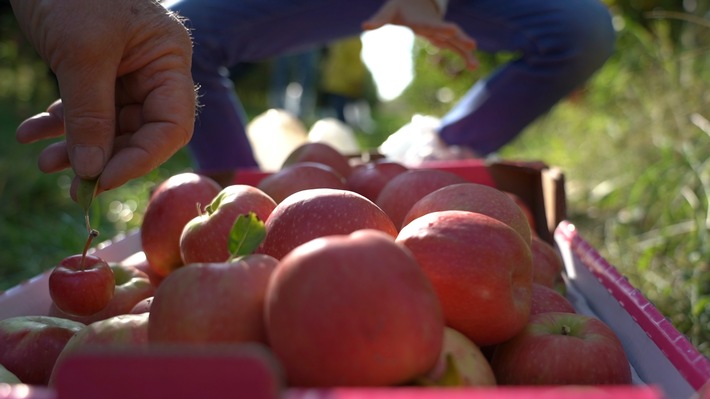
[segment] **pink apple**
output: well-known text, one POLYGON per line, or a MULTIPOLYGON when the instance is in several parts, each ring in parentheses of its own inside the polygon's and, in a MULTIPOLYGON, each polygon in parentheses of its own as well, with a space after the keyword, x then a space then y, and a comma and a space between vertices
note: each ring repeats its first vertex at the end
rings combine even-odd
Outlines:
POLYGON ((531 248, 533 260, 533 281, 555 289, 564 294, 566 287, 562 275, 564 268, 564 263, 559 253, 555 247, 535 235, 531 243, 531 248))
POLYGON ((196 263, 225 262, 231 257, 228 244, 230 232, 238 216, 254 212, 260 220, 265 221, 277 205, 274 200, 258 188, 248 185, 236 184, 224 188, 206 208, 204 212, 187 223, 180 238, 180 248, 182 259, 185 264, 196 263))
POLYGON ((445 327, 443 345, 441 352, 435 367, 424 376, 417 379, 417 385, 432 386, 496 386, 496 381, 492 368, 480 348, 463 334, 450 327, 445 327))
POLYGON ((392 178, 381 190, 375 202, 392 220, 398 230, 402 227, 402 223, 406 215, 415 203, 426 195, 440 188, 453 184, 466 183, 467 181, 462 177, 448 171, 432 169, 411 169, 392 178))
POLYGON ((268 280, 277 263, 277 259, 261 254, 246 255, 237 261, 226 263, 201 263, 191 264, 174 272, 164 280, 156 292, 150 307, 149 337, 150 343, 168 343, 183 342, 188 343, 267 342, 263 318, 264 299, 268 280))
POLYGON ((370 228, 383 231, 395 238, 397 231, 395 226, 386 214, 371 201, 361 195, 348 190, 326 189, 303 190, 288 197, 278 205, 266 221, 266 236, 258 252, 267 254, 280 259, 297 246, 313 239, 327 235, 340 234, 348 234, 357 230, 370 228))
POLYGON ((561 312, 576 313, 574 306, 566 297, 556 290, 541 284, 533 282, 532 291, 531 314, 550 312, 561 312))
POLYGON ((362 195, 374 202, 382 189, 391 179, 400 174, 410 169, 398 162, 384 159, 380 159, 366 163, 354 168, 347 180, 348 189, 349 189, 362 195))
POLYGON ((367 229, 344 235, 333 235, 314 239, 299 246, 285 256, 274 271, 268 287, 265 309, 265 317, 270 346, 283 365, 289 386, 382 386, 406 383, 433 368, 441 349, 444 325, 440 306, 431 285, 409 252, 384 232, 367 229))
POLYGON ((216 195, 221 191, 221 186, 211 178, 193 173, 180 173, 169 178, 160 184, 153 193, 146 208, 140 231, 142 248, 145 253, 148 263, 159 276, 165 276, 183 264, 180 252, 179 240, 186 223, 199 215, 202 209, 213 200, 216 195))
POLYGON ((73 354, 89 346, 95 347, 125 347, 146 346, 148 343, 147 335, 148 319, 148 313, 135 315, 133 314, 124 314, 107 318, 93 323, 89 325, 74 336, 69 340, 60 353, 54 365, 49 383, 50 386, 54 385, 58 373, 64 360, 73 354))
POLYGON ((429 213, 413 220, 400 231, 396 241, 404 245, 411 251, 434 286, 441 302, 447 325, 459 331, 480 346, 494 345, 512 337, 524 327, 530 314, 532 282, 532 260, 529 246, 517 232, 503 222, 482 214, 464 211, 450 210, 429 213))
POLYGON ((65 319, 47 316, 17 316, 0 321, 0 364, 17 377, 23 384, 40 385, 47 385, 54 365, 60 353, 69 340, 87 326, 82 323, 65 319))
POLYGON ((49 292, 53 303, 64 313, 77 316, 87 316, 95 314, 106 308, 112 299, 115 289, 115 278, 112 270, 106 261, 94 255, 77 254, 62 259, 51 272, 48 282, 49 292))
POLYGON ((580 314, 559 312, 549 312, 533 315, 525 328, 509 341, 499 344, 495 349, 491 363, 498 382, 502 385, 578 385, 631 384, 631 372, 629 362, 624 349, 617 335, 607 324, 596 318, 580 314))
POLYGON ((129 313, 132 314, 138 314, 145 313, 149 312, 154 298, 153 296, 146 298, 137 303, 130 311, 129 313))
POLYGON ((348 178, 352 170, 348 157, 341 153, 333 147, 327 144, 319 142, 307 142, 294 149, 282 164, 282 169, 293 164, 303 162, 315 162, 327 165, 334 169, 339 174, 345 178, 348 178))
POLYGON ((504 192, 493 187, 474 183, 463 183, 449 185, 436 190, 426 195, 414 204, 404 218, 402 225, 406 225, 413 220, 427 213, 446 210, 460 210, 480 213, 492 217, 505 223, 517 231, 529 245, 531 241, 531 232, 529 224, 525 215, 519 206, 504 192))
POLYGON ((305 189, 320 188, 346 189, 347 188, 345 179, 331 167, 324 164, 313 162, 299 162, 283 168, 261 180, 257 187, 268 195, 277 203, 294 193, 305 189))
POLYGON ((52 304, 48 314, 51 316, 62 317, 81 322, 88 325, 96 321, 123 314, 128 314, 137 303, 145 298, 150 297, 155 293, 155 287, 151 282, 149 276, 145 273, 137 268, 128 264, 119 263, 110 265, 115 280, 115 287, 114 294, 106 307, 98 312, 87 316, 79 316, 71 315, 61 311, 56 305, 52 304))
POLYGON ((532 235, 537 235, 536 230, 537 225, 535 219, 535 218, 530 206, 520 197, 512 192, 504 192, 518 205, 526 216, 530 227, 532 235))

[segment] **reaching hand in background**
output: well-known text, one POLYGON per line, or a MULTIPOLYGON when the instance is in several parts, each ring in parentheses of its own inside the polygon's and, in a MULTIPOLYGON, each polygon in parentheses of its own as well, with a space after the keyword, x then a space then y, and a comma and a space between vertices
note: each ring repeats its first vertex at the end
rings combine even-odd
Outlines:
POLYGON ((194 126, 196 99, 191 73, 192 44, 189 33, 179 19, 153 0, 64 0, 60 1, 12 0, 13 9, 20 26, 31 44, 54 72, 58 81, 61 99, 50 106, 47 111, 25 120, 17 129, 16 135, 19 142, 28 143, 65 136, 63 140, 48 145, 38 158, 40 171, 51 173, 71 167, 79 178, 91 179, 99 177, 99 192, 115 188, 134 178, 142 176, 162 164, 190 140, 194 126))
POLYGON ((363 23, 363 30, 373 30, 388 24, 400 25, 408 27, 416 34, 425 38, 438 47, 450 49, 461 56, 469 69, 474 69, 478 66, 478 62, 473 53, 476 47, 476 42, 464 32, 455 24, 447 22, 442 19, 442 14, 434 0, 389 0, 368 20, 363 23))

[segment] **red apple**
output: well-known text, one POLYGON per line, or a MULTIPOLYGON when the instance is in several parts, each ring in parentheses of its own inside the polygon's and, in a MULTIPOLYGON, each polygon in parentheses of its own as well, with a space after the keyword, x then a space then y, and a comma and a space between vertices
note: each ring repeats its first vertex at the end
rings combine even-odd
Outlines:
POLYGON ((305 189, 320 188, 346 189, 347 188, 345 179, 331 167, 324 164, 313 162, 300 162, 286 167, 268 176, 261 180, 257 187, 267 194, 277 203, 294 193, 305 189))
POLYGON ((156 292, 150 308, 149 339, 151 343, 185 342, 190 343, 267 342, 263 318, 264 299, 268 280, 277 263, 277 259, 261 254, 246 255, 236 261, 228 263, 201 263, 193 264, 175 271, 164 280, 156 292))
POLYGON ((50 386, 54 385, 54 381, 57 379, 57 373, 60 372, 63 361, 76 352, 88 346, 96 347, 100 346, 105 347, 109 346, 113 347, 117 347, 121 346, 125 347, 144 346, 148 344, 147 334, 148 322, 148 314, 122 314, 95 322, 87 326, 68 341, 60 353, 54 365, 49 382, 50 386))
POLYGON ((550 312, 561 312, 576 313, 574 306, 568 299, 555 289, 533 282, 532 291, 531 314, 550 312))
POLYGON ((533 264, 533 281, 552 288, 564 293, 566 288, 562 275, 564 268, 564 263, 558 251, 553 245, 546 242, 539 237, 534 236, 531 245, 533 264))
POLYGON ((504 385, 578 385, 631 384, 630 366, 622 344, 613 330, 599 319, 581 314, 557 312, 534 314, 525 328, 509 341, 499 344, 495 349, 491 363, 499 384, 504 385))
POLYGON ((206 208, 204 213, 196 217, 187 223, 180 238, 180 248, 182 259, 185 264, 198 263, 224 262, 231 258, 228 246, 230 232, 238 216, 254 212, 260 220, 265 221, 277 205, 274 200, 258 188, 248 185, 236 184, 224 188, 206 208))
POLYGON ((62 317, 82 322, 88 324, 111 317, 123 314, 128 314, 137 303, 145 298, 153 296, 155 289, 147 274, 132 265, 121 263, 110 265, 115 281, 115 289, 114 294, 106 307, 98 312, 88 316, 76 316, 63 312, 54 304, 50 305, 49 316, 62 317))
POLYGON ((197 216, 206 205, 210 203, 221 190, 221 186, 211 178, 193 173, 180 173, 169 178, 160 184, 153 193, 146 208, 141 227, 141 244, 148 263, 158 276, 165 276, 175 269, 183 265, 180 252, 179 240, 185 224, 197 216))
POLYGON ((505 192, 521 209, 526 216, 529 225, 531 230, 532 235, 537 235, 536 230, 536 224, 534 215, 529 205, 518 196, 510 192, 505 192))
POLYGON ((372 161, 354 168, 347 180, 348 189, 349 189, 362 195, 374 202, 382 189, 392 178, 408 170, 408 168, 400 163, 383 159, 372 161))
POLYGON ((395 238, 397 231, 395 226, 386 214, 371 201, 361 195, 348 190, 324 189, 303 190, 290 196, 278 204, 265 223, 266 231, 266 236, 258 252, 267 254, 280 259, 297 246, 318 237, 336 234, 348 234, 357 230, 370 228, 383 231, 395 238))
POLYGON ((392 220, 398 230, 402 227, 402 223, 406 215, 415 203, 426 195, 438 189, 450 185, 468 182, 464 178, 448 171, 432 169, 411 169, 392 178, 381 190, 375 202, 392 220))
POLYGON ((529 316, 531 303, 532 267, 531 253, 528 245, 517 232, 503 222, 482 214, 464 211, 451 210, 434 212, 422 216, 412 221, 401 230, 396 240, 411 250, 425 273, 432 282, 441 302, 447 325, 459 331, 480 346, 494 345, 512 337, 524 327, 529 316))
POLYGON ((402 222, 403 226, 422 215, 436 211, 451 210, 460 210, 480 213, 492 217, 505 223, 517 231, 529 245, 531 241, 531 232, 526 216, 517 204, 504 192, 493 187, 474 183, 462 183, 445 186, 424 196, 412 206, 402 222))
POLYGON ((145 313, 149 312, 154 298, 153 296, 146 298, 137 303, 130 311, 129 313, 132 314, 138 314, 145 313))
POLYGON ((65 313, 77 316, 87 316, 95 314, 106 308, 114 295, 115 285, 114 273, 106 261, 94 255, 83 255, 79 254, 63 258, 51 272, 48 283, 50 295, 54 304, 65 313))
POLYGON ((47 385, 54 365, 60 353, 69 340, 87 326, 82 323, 65 319, 47 316, 17 316, 0 321, 0 364, 17 377, 23 384, 47 385))
POLYGON ((345 178, 348 178, 352 170, 348 157, 341 153, 333 147, 327 144, 319 142, 308 142, 301 145, 291 152, 282 165, 281 169, 293 164, 303 162, 314 162, 328 165, 345 178))
POLYGON ((432 386, 496 386, 496 381, 492 368, 480 348, 463 334, 449 327, 445 327, 443 345, 437 364, 427 374, 416 381, 417 385, 432 386))
POLYGON ((283 365, 289 386, 381 386, 405 383, 433 368, 441 349, 444 325, 440 306, 431 285, 409 252, 384 232, 373 230, 361 230, 348 235, 334 235, 318 238, 299 246, 285 256, 274 271, 267 290, 265 317, 270 346, 283 365))
POLYGON ((151 267, 145 255, 145 252, 141 250, 136 252, 127 258, 121 261, 120 263, 126 265, 134 267, 147 275, 151 283, 155 287, 157 287, 165 276, 160 275, 155 272, 155 268, 151 267))

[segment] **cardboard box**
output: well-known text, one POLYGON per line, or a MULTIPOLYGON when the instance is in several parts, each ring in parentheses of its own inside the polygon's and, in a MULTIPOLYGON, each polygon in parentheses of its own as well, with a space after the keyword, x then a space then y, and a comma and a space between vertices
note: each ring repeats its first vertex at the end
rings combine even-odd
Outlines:
MULTIPOLYGON (((422 165, 456 173, 471 181, 495 186, 520 196, 534 213, 538 235, 557 246, 564 259, 566 270, 567 295, 579 312, 600 318, 612 327, 622 340, 633 370, 633 385, 628 386, 575 388, 565 387, 503 387, 484 389, 391 388, 281 389, 280 371, 268 360, 249 351, 231 353, 229 348, 221 353, 185 351, 161 352, 139 350, 135 351, 88 353, 66 365, 65 376, 56 391, 38 388, 22 394, 30 398, 69 397, 76 399, 101 397, 108 398, 149 397, 194 397, 195 387, 203 387, 202 397, 208 397, 210 392, 229 392, 237 396, 255 398, 334 398, 339 399, 362 398, 417 398, 438 399, 477 398, 505 399, 534 397, 547 398, 644 398, 691 399, 710 379, 710 362, 658 312, 656 308, 578 234, 573 224, 566 220, 566 199, 564 189, 564 175, 557 169, 538 162, 495 162, 468 161, 422 165), (119 388, 106 390, 108 384, 119 388)), ((46 314, 51 300, 47 291, 48 271, 0 295, 0 319, 20 315, 46 314)), ((116 262, 132 258, 138 261, 142 256, 139 233, 135 231, 99 245, 93 251, 108 261, 116 262)), ((255 172, 242 172, 236 182, 255 185, 267 173, 255 172)), ((0 388, 0 398, 21 396, 4 396, 0 388)))

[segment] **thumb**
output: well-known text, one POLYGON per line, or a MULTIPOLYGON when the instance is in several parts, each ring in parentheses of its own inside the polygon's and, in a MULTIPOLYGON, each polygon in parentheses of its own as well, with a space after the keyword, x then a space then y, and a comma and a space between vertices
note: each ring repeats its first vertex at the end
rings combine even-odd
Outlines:
POLYGON ((115 88, 116 74, 116 67, 97 64, 92 64, 88 72, 85 65, 55 72, 57 77, 64 110, 65 137, 67 146, 67 154, 73 170, 78 177, 86 179, 92 179, 98 177, 101 173, 112 152, 116 128, 115 88))
POLYGON ((374 15, 369 19, 363 22, 362 25, 363 30, 374 30, 394 22, 397 15, 397 11, 395 7, 390 6, 390 3, 387 3, 374 15))

